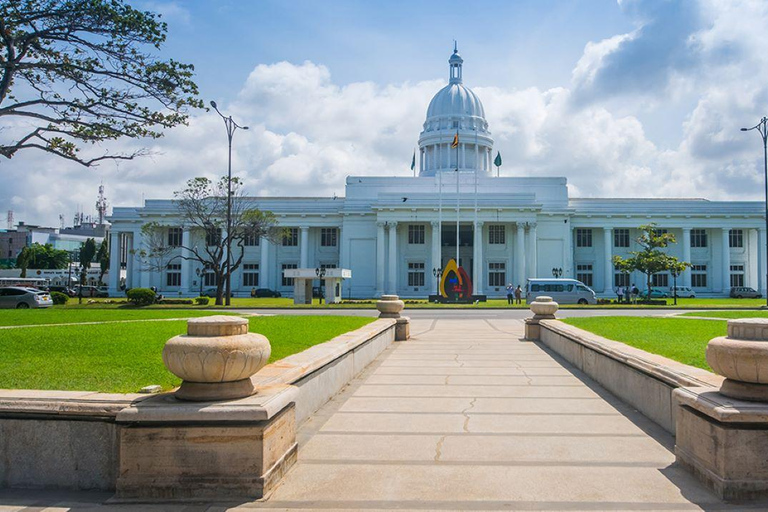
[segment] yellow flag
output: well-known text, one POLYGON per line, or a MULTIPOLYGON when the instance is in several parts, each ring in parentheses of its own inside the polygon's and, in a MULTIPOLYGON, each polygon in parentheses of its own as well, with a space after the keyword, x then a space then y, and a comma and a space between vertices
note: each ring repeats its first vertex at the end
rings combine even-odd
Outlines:
POLYGON ((459 144, 458 130, 455 135, 454 139, 451 145, 451 148, 457 148, 459 144))

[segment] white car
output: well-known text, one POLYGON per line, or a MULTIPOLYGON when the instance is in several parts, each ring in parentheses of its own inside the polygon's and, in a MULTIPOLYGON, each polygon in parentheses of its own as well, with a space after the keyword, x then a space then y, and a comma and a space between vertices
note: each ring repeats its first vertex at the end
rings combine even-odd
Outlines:
POLYGON ((695 292, 692 288, 685 286, 680 286, 674 287, 670 287, 669 296, 674 297, 676 291, 677 298, 695 298, 696 296, 695 292))
POLYGON ((13 308, 17 309, 44 308, 53 306, 53 302, 49 293, 47 292, 32 288, 16 287, 5 287, 0 289, 0 308, 13 308))

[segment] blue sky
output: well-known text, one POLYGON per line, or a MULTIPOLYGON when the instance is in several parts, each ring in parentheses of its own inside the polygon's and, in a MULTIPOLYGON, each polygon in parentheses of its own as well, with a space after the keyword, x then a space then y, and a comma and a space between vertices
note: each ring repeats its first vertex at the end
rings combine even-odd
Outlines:
MULTIPOLYGON (((504 157, 503 175, 566 176, 574 196, 706 197, 713 199, 760 199, 762 154, 758 138, 737 131, 768 113, 768 53, 760 46, 768 20, 768 2, 761 0, 677 0, 401 1, 273 1, 133 0, 135 6, 162 13, 170 28, 162 56, 195 64, 202 98, 212 100, 252 129, 236 134, 234 166, 252 195, 343 195, 344 178, 349 175, 406 175, 429 100, 447 81, 447 61, 456 38, 465 64, 464 80, 482 99, 496 146, 504 157)), ((194 112, 188 127, 178 127, 156 142, 121 141, 107 147, 114 152, 148 145, 154 157, 87 169, 32 152, 1 163, 9 172, 0 173, 0 204, 14 209, 19 220, 55 224, 60 212, 68 219, 79 203, 90 213, 99 181, 103 179, 112 205, 137 205, 143 197, 168 197, 193 175, 219 176, 227 164, 222 123, 213 112, 194 112)))

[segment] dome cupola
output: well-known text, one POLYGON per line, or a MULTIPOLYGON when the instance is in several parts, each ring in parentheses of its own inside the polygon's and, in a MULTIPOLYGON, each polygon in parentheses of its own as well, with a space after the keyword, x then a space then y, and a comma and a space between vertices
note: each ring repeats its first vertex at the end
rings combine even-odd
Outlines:
POLYGON ((481 101, 473 91, 463 85, 463 61, 455 45, 453 53, 449 59, 449 84, 440 90, 433 98, 428 106, 426 118, 419 140, 420 156, 420 176, 434 176, 437 172, 454 171, 458 168, 460 172, 475 172, 490 174, 491 164, 490 159, 493 143, 481 101), (458 133, 459 143, 458 148, 450 148, 458 133))

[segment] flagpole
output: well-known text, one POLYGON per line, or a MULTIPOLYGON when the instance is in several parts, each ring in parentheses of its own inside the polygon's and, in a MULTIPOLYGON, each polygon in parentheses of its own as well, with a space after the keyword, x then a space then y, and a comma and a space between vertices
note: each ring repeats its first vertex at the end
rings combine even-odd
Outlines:
POLYGON ((457 157, 456 166, 456 217, 456 227, 457 231, 456 236, 456 262, 457 266, 461 266, 459 262, 459 239, 460 221, 459 216, 460 212, 459 193, 459 150, 458 133, 457 129, 456 136, 456 159, 457 157))

